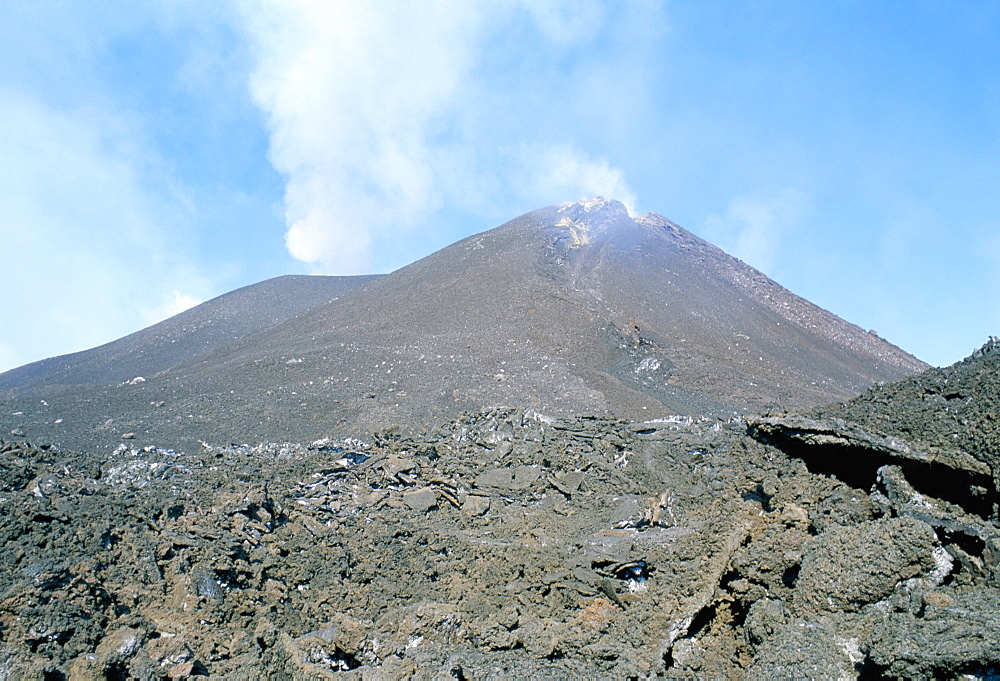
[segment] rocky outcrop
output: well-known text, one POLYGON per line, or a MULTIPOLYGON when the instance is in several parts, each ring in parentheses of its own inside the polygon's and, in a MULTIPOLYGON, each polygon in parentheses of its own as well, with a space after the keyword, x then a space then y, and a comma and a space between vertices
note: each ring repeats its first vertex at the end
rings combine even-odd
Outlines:
POLYGON ((533 410, 475 412, 416 435, 384 430, 362 439, 325 438, 309 444, 201 445, 191 453, 129 439, 108 456, 71 454, 18 441, 0 445, 1 531, 7 549, 0 557, 0 666, 36 676, 172 678, 242 674, 311 678, 406 676, 644 677, 648 675, 945 678, 996 673, 998 571, 997 516, 947 500, 955 480, 929 494, 927 469, 990 481, 974 451, 970 470, 926 456, 914 443, 849 422, 810 415, 726 420, 676 415, 643 421, 553 417, 533 410), (859 462, 867 454, 877 459, 858 486, 843 458, 845 450, 859 462))

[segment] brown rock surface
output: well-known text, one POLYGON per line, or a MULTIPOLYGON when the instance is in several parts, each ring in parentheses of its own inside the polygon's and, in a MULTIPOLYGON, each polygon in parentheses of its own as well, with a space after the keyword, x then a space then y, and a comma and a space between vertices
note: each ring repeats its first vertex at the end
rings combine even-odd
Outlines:
POLYGON ((488 232, 472 236, 396 272, 377 278, 281 278, 231 293, 141 332, 94 350, 41 362, 0 375, 0 426, 74 449, 113 449, 125 434, 173 448, 194 448, 199 440, 214 442, 300 441, 340 434, 358 435, 395 426, 414 432, 463 412, 511 406, 561 416, 592 414, 639 421, 661 414, 730 416, 772 408, 802 408, 854 396, 877 381, 893 380, 926 368, 922 362, 875 336, 815 306, 661 216, 653 214, 632 218, 621 203, 599 199, 536 210, 488 232))

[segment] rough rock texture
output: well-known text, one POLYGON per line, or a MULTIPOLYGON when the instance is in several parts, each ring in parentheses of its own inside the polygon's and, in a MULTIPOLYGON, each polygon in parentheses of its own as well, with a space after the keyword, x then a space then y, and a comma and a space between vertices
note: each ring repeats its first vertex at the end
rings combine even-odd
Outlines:
POLYGON ((800 622, 784 626, 762 647, 743 678, 750 680, 795 679, 856 679, 857 672, 849 651, 838 640, 834 630, 811 623, 800 622))
MULTIPOLYGON (((809 397, 862 384, 856 359, 865 354, 907 373, 897 352, 803 302, 795 304, 751 271, 659 217, 629 218, 601 203, 549 209, 431 257, 434 272, 448 274, 449 290, 422 265, 380 279, 139 382, 9 396, 0 407, 0 679, 353 678, 996 678, 1000 673, 1000 444, 1000 343, 991 342, 962 363, 881 385, 843 404, 752 417, 722 400, 751 395, 749 376, 770 376, 757 397, 770 404, 784 381, 816 367, 834 377, 809 397), (657 308, 643 291, 644 317, 607 324, 599 305, 618 311, 627 297, 622 266, 662 246, 691 272, 714 272, 709 296, 738 291, 754 300, 729 330, 750 329, 788 301, 802 327, 772 344, 805 338, 810 324, 821 324, 825 359, 759 354, 713 344, 721 326, 699 340, 709 354, 692 353, 674 336, 649 332, 679 308, 657 308), (487 306, 496 291, 474 287, 464 273, 490 264, 497 242, 513 234, 523 241, 535 287, 514 305, 487 306), (501 345, 511 332, 521 345, 492 366, 462 329, 477 329, 501 345), (504 315, 530 304, 544 323, 508 327, 504 315), (38 443, 38 433, 61 433, 60 425, 86 447, 38 443), (389 310, 407 310, 394 337, 380 336, 389 310), (569 414, 612 397, 623 410, 569 414), (400 416, 401 426, 364 430, 380 416, 400 416), (572 288, 545 288, 544 281, 574 281, 572 288), (373 289, 386 308, 369 308, 373 289), (463 320, 443 332, 448 314, 463 320), (339 336, 345 319, 362 319, 339 336)), ((676 270, 665 268, 651 287, 665 288, 676 270)), ((694 294, 709 320, 727 320, 694 294)))
POLYGON ((796 594, 810 607, 852 611, 889 596, 898 584, 907 579, 929 573, 936 565, 933 552, 937 539, 930 526, 914 519, 904 518, 885 518, 853 527, 834 526, 803 545, 804 556, 801 563, 796 594))
MULTIPOLYGON (((888 438, 898 438, 908 443, 911 449, 922 452, 950 467, 977 473, 992 474, 994 489, 1000 477, 1000 385, 996 375, 997 358, 1000 354, 1000 341, 992 339, 970 357, 950 367, 929 370, 919 375, 893 383, 875 386, 861 395, 843 404, 815 409, 813 414, 820 418, 841 418, 888 438)), ((983 499, 984 504, 996 504, 997 498, 983 499)))
MULTIPOLYGON (((0 670, 12 678, 376 678, 605 677, 810 678, 993 678, 1000 668, 1000 589, 996 511, 972 512, 947 498, 921 468, 940 464, 887 455, 878 444, 888 433, 866 430, 876 468, 863 489, 843 482, 856 476, 834 448, 781 436, 773 416, 766 434, 752 422, 676 416, 641 422, 592 418, 555 418, 528 410, 476 412, 415 436, 383 431, 365 439, 323 439, 308 445, 204 446, 187 453, 131 440, 109 456, 64 452, 14 439, 0 448, 0 670), (813 470, 816 461, 833 456, 824 473, 813 470)), ((1000 381, 1000 357, 986 355, 951 370, 982 377, 970 400, 984 399, 1000 381)), ((974 467, 972 473, 990 498, 992 478, 974 467)), ((828 434, 843 441, 863 427, 845 420, 844 432, 828 434)), ((848 464, 865 458, 856 437, 848 464)), ((896 437, 900 452, 918 447, 896 437)))
POLYGON ((915 594, 911 607, 893 611, 869 636, 865 643, 873 661, 885 667, 886 674, 902 678, 941 678, 946 676, 972 678, 996 678, 1000 673, 1000 618, 1000 591, 994 588, 982 588, 971 591, 940 590, 915 594))

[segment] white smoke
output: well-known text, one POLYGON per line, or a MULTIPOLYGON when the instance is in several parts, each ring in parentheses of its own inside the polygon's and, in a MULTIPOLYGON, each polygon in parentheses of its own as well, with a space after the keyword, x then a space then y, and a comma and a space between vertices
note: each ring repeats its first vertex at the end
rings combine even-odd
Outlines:
POLYGON ((636 196, 625 180, 623 172, 602 159, 596 160, 570 146, 554 146, 528 149, 522 152, 522 160, 525 166, 523 194, 540 204, 545 203, 546 197, 561 196, 567 201, 574 201, 598 196, 621 201, 632 215, 636 213, 636 196))
POLYGON ((620 198, 634 205, 634 196, 619 170, 568 145, 548 146, 496 138, 490 125, 493 90, 483 79, 484 61, 497 58, 506 29, 533 22, 541 42, 539 54, 592 39, 606 18, 601 3, 531 2, 476 3, 442 0, 383 3, 301 0, 241 5, 245 27, 257 59, 250 83, 254 100, 265 114, 270 134, 270 161, 286 178, 285 204, 286 244, 293 257, 313 265, 315 270, 347 274, 371 271, 377 252, 443 207, 489 201, 487 194, 520 193, 520 198, 553 203, 596 194, 620 198), (502 148, 522 147, 512 167, 497 168, 502 148))

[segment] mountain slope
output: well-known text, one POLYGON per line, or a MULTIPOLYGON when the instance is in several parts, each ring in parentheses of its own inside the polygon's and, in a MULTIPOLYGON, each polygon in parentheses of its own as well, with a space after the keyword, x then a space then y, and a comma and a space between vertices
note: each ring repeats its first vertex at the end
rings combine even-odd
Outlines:
MULTIPOLYGON (((126 430, 156 442, 306 440, 337 432, 361 432, 394 424, 411 428, 465 410, 514 405, 554 414, 598 414, 641 419, 669 413, 726 415, 778 406, 799 408, 853 396, 874 382, 895 379, 923 369, 926 365, 890 344, 802 300, 739 261, 656 214, 632 218, 619 202, 596 200, 540 209, 480 235, 472 236, 407 267, 280 322, 184 359, 142 384, 65 394, 65 407, 77 424, 62 430, 66 438, 106 443, 126 430)), ((25 410, 20 419, 37 429, 41 424, 25 410)))
POLYGON ((343 277, 328 276, 324 277, 286 275, 244 287, 215 298, 152 326, 93 349, 39 361, 0 374, 0 394, 18 395, 41 389, 50 393, 55 386, 91 385, 98 386, 123 382, 139 376, 148 377, 199 354, 271 325, 338 296, 377 277, 373 276, 343 277))

